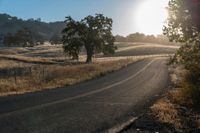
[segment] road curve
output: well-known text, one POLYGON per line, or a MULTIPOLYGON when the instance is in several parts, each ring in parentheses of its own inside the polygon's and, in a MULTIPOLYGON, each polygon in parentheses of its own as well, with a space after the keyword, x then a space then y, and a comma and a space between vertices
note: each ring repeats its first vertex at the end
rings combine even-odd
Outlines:
POLYGON ((130 117, 137 116, 145 111, 157 97, 164 92, 168 82, 168 73, 166 63, 167 58, 152 58, 139 61, 131 65, 126 68, 110 74, 104 77, 69 87, 46 91, 26 94, 17 96, 1 97, 0 100, 0 133, 73 133, 99 132, 112 126, 118 124, 119 121, 124 121, 130 117))

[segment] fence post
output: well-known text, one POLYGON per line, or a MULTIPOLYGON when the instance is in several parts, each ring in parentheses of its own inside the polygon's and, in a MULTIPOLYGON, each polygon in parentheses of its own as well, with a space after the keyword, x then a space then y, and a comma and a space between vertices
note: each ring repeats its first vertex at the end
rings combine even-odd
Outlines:
POLYGON ((43 78, 42 76, 43 82, 45 82, 45 78, 44 75, 45 77, 44 65, 43 67, 42 74, 43 78))
POLYGON ((17 73, 15 68, 14 70, 14 76, 15 84, 17 84, 17 73))
POLYGON ((31 76, 32 74, 32 67, 29 67, 29 72, 31 76))

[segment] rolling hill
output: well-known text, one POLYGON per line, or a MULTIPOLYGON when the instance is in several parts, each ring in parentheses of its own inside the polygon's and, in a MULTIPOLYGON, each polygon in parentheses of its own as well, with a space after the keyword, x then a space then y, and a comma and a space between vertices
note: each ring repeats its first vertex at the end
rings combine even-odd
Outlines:
POLYGON ((17 31, 21 29, 26 28, 30 29, 32 33, 33 39, 37 40, 38 39, 43 39, 41 40, 46 41, 50 40, 51 37, 55 35, 60 34, 65 25, 64 22, 60 21, 47 23, 46 22, 42 22, 40 18, 35 20, 33 19, 23 20, 14 16, 11 16, 7 14, 0 14, 0 34, 1 36, 7 34, 7 33, 11 33, 13 34, 17 31))

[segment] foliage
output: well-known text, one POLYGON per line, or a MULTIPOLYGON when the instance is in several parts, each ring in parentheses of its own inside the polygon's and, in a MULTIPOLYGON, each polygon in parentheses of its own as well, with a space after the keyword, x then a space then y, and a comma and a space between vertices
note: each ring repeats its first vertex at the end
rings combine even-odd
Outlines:
POLYGON ((18 32, 14 35, 13 35, 9 33, 4 37, 4 39, 3 43, 8 46, 22 46, 24 47, 29 46, 33 46, 33 42, 31 32, 29 29, 25 28, 24 29, 17 31, 18 32))
POLYGON ((200 2, 196 0, 171 0, 169 3, 169 9, 168 7, 169 12, 169 16, 167 24, 164 29, 164 34, 168 36, 168 38, 172 41, 180 42, 184 44, 178 51, 175 55, 173 59, 174 64, 175 63, 179 63, 185 66, 185 67, 190 73, 188 77, 188 81, 193 85, 192 88, 197 88, 191 90, 195 90, 195 94, 200 95, 200 87, 199 89, 200 83, 200 32, 200 21, 199 10, 200 2), (196 89, 197 89, 199 90, 197 92, 196 89))
POLYGON ((166 44, 170 44, 170 43, 167 37, 163 35, 156 35, 158 36, 151 35, 147 35, 140 33, 134 33, 132 34, 131 34, 125 37, 123 36, 118 35, 116 36, 115 37, 116 42, 137 42, 152 43, 159 43, 166 44))
POLYGON ((118 42, 127 42, 127 41, 126 37, 118 35, 115 36, 115 41, 118 42))
MULTIPOLYGON (((60 87, 66 87, 66 86, 75 84, 102 76, 109 73, 120 69, 127 66, 127 65, 137 61, 138 60, 140 60, 140 58, 128 58, 124 58, 111 59, 109 61, 107 58, 101 59, 94 63, 90 64, 86 64, 71 62, 72 64, 74 63, 77 65, 62 64, 64 65, 54 64, 43 65, 47 63, 44 62, 51 62, 51 59, 44 60, 42 59, 40 64, 37 65, 33 63, 20 63, 20 67, 18 61, 4 60, 0 60, 0 66, 1 70, 4 70, 8 72, 7 74, 0 75, 0 96, 5 95, 19 94, 29 92, 39 91, 47 89, 54 89, 60 87)), ((38 59, 36 58, 32 57, 28 59, 28 61, 38 59)))
POLYGON ((50 43, 54 45, 59 44, 63 43, 62 42, 62 35, 58 34, 55 34, 51 37, 50 42, 50 43))
POLYGON ((3 40, 3 34, 0 34, 0 44, 3 40))
POLYGON ((189 10, 189 6, 188 8, 186 1, 188 0, 171 0, 169 3, 169 9, 168 7, 169 13, 169 18, 167 24, 167 25, 164 29, 164 34, 165 34, 169 37, 170 41, 174 41, 184 43, 190 43, 195 41, 198 34, 197 29, 193 23, 192 20, 192 16, 190 11, 189 10))
POLYGON ((54 22, 50 23, 42 22, 40 18, 36 19, 33 19, 23 20, 19 18, 5 14, 1 14, 0 12, 0 29, 0 34, 3 34, 4 36, 8 33, 14 34, 18 31, 26 27, 27 28, 31 30, 32 34, 33 41, 38 43, 39 42, 41 43, 45 41, 49 41, 55 33, 56 34, 60 34, 65 25, 65 23, 63 22, 54 22))
POLYGON ((112 23, 113 23, 112 19, 105 17, 101 14, 97 14, 94 16, 88 16, 84 18, 84 19, 80 21, 76 21, 74 20, 70 17, 66 17, 65 24, 66 22, 66 28, 62 31, 63 35, 63 45, 64 51, 74 58, 72 59, 77 59, 82 47, 84 47, 87 53, 87 63, 92 62, 92 57, 96 51, 98 53, 102 52, 105 54, 114 54, 116 48, 114 45, 114 38, 111 32, 112 28, 112 23))

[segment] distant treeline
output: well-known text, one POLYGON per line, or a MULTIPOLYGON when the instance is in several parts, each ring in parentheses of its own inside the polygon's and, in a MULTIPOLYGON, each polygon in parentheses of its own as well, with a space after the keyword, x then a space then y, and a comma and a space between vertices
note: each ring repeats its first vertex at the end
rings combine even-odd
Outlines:
POLYGON ((126 37, 122 36, 119 35, 115 36, 115 41, 118 42, 142 42, 151 43, 155 43, 170 44, 174 44, 171 42, 169 42, 168 38, 166 36, 162 35, 156 35, 158 36, 151 35, 147 35, 140 33, 135 33, 131 34, 127 36, 126 37))
MULTIPOLYGON (((32 19, 25 20, 12 16, 5 14, 0 14, 0 47, 3 43, 5 47, 6 46, 32 46, 36 45, 41 44, 46 41, 50 42, 52 44, 57 44, 61 43, 62 37, 62 33, 60 32, 64 29, 65 25, 65 22, 54 22, 50 23, 42 22, 41 18, 36 19, 30 18, 32 19)), ((147 35, 140 33, 135 33, 129 35, 125 37, 119 35, 115 36, 115 41, 118 42, 139 42, 156 43, 173 44, 168 41, 168 40, 166 36, 162 35, 155 36, 151 35, 147 35)))
POLYGON ((32 19, 25 20, 18 18, 14 16, 11 16, 7 14, 0 14, 0 44, 2 41, 3 36, 10 35, 8 36, 13 35, 13 36, 18 32, 26 28, 31 31, 31 34, 33 42, 44 41, 50 41, 51 39, 55 39, 55 37, 59 37, 61 36, 61 32, 65 26, 65 23, 63 22, 54 22, 50 23, 42 22, 40 18, 36 19, 30 18, 32 19))

